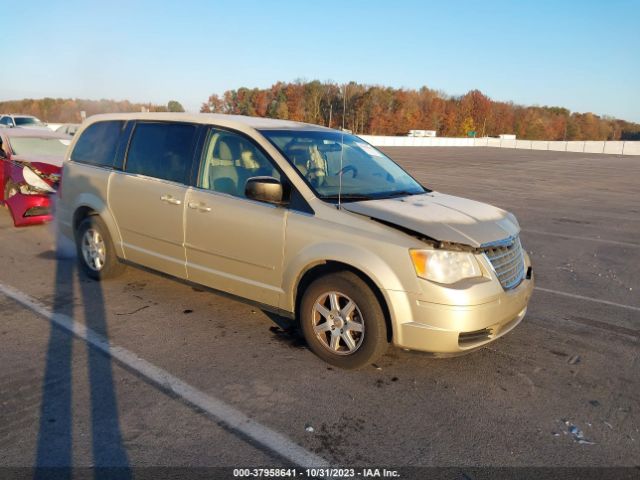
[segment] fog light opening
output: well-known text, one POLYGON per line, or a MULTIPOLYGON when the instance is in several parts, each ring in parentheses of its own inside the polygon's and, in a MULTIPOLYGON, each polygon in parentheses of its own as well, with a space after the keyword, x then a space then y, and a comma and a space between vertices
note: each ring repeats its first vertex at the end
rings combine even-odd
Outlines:
POLYGON ((459 334, 458 343, 460 347, 469 347, 474 345, 483 343, 491 339, 493 333, 493 329, 489 328, 484 328, 484 329, 468 332, 462 332, 459 334))
POLYGON ((35 206, 37 207, 32 207, 26 210, 23 216, 24 217, 31 217, 49 215, 50 213, 50 209, 49 207, 39 206, 35 206))

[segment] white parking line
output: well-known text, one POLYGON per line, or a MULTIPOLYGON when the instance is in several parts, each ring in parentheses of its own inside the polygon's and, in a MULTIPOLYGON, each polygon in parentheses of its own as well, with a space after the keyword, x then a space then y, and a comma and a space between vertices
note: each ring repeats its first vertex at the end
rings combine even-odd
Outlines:
POLYGON ((526 233, 530 233, 542 235, 553 236, 563 238, 582 240, 604 243, 629 247, 640 248, 640 244, 604 239, 579 236, 548 232, 540 231, 539 230, 523 229, 522 232, 526 233))
POLYGON ((124 348, 109 344, 108 339, 66 315, 53 312, 37 300, 14 288, 0 283, 0 289, 2 293, 97 349, 109 355, 116 360, 162 388, 168 390, 188 403, 199 408, 224 425, 240 433, 273 452, 301 467, 328 467, 329 463, 324 459, 305 449, 283 435, 251 419, 240 411, 218 399, 200 391, 164 370, 150 363, 124 348))
POLYGON ((599 299, 559 291, 538 287, 534 287, 535 290, 537 290, 562 296, 598 303, 604 304, 617 307, 631 310, 636 311, 640 311, 640 307, 637 307, 599 299))

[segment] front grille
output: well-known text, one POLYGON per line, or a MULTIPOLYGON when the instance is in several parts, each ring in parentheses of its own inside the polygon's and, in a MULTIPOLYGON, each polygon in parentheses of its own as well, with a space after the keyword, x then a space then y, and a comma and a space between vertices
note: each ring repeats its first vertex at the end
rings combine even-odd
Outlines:
POLYGON ((484 246, 483 251, 490 262, 503 288, 507 290, 514 288, 523 280, 525 271, 523 253, 520 240, 518 236, 496 243, 484 246))

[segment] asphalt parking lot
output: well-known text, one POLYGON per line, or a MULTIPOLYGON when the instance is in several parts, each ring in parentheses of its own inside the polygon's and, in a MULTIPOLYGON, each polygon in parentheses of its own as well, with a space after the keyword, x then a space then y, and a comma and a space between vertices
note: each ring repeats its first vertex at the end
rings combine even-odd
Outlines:
MULTIPOLYGON (((480 148, 397 147, 384 150, 427 186, 440 191, 491 203, 516 213, 522 228, 522 241, 532 258, 537 287, 527 317, 517 329, 488 347, 465 357, 440 359, 392 348, 378 365, 353 372, 330 368, 311 353, 285 320, 234 300, 152 273, 131 267, 121 278, 98 284, 78 275, 74 261, 56 253, 52 226, 13 229, 7 210, 0 209, 0 284, 34 300, 60 317, 66 315, 106 337, 113 352, 125 351, 192 387, 200 395, 241 412, 246 418, 336 466, 638 466, 640 460, 640 157, 480 148)), ((79 338, 73 337, 4 292, 0 297, 0 466, 64 465, 177 466, 224 466, 289 465, 289 460, 185 399, 178 390, 157 385, 127 363, 109 358, 79 338)))

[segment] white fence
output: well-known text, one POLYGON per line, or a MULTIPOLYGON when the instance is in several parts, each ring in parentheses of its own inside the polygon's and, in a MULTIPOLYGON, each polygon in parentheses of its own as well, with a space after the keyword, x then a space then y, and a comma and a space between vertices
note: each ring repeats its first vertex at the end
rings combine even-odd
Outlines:
POLYGON ((425 147, 429 146, 484 147, 510 148, 536 150, 542 150, 623 155, 640 155, 640 141, 541 141, 488 138, 411 137, 360 135, 361 138, 375 146, 414 146, 425 147))

